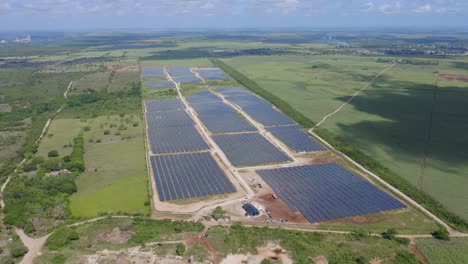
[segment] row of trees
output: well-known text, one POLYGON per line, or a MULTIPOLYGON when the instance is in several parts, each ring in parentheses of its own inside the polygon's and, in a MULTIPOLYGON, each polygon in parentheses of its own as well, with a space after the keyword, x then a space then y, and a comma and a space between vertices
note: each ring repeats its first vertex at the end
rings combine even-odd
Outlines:
MULTIPOLYGON (((449 224, 452 227, 461 231, 468 231, 468 221, 460 217, 448 209, 432 197, 423 191, 418 189, 407 181, 392 171, 346 142, 342 139, 336 136, 326 129, 318 128, 314 131, 334 147, 377 175, 384 180, 404 193, 449 224)), ((211 59, 212 63, 223 70, 239 83, 266 99, 300 124, 306 128, 310 128, 314 126, 315 122, 311 120, 286 102, 263 88, 252 80, 232 67, 218 59, 211 59)))

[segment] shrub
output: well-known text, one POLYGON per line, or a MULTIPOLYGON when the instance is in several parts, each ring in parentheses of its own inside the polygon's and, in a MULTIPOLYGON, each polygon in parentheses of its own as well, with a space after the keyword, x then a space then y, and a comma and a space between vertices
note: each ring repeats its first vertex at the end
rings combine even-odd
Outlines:
POLYGON ((386 232, 382 233, 382 237, 386 239, 393 240, 394 240, 396 235, 397 235, 397 233, 396 229, 392 228, 389 228, 386 232))
POLYGON ((72 156, 68 155, 63 157, 63 161, 67 163, 71 161, 71 157, 72 156))
POLYGON ((138 122, 134 122, 133 125, 133 127, 138 127, 139 125, 139 123, 138 122))
POLYGON ((216 220, 218 220, 224 217, 226 213, 226 212, 221 206, 217 206, 213 211, 212 213, 212 217, 216 220))
POLYGON ((0 263, 5 264, 15 264, 15 263, 14 259, 10 256, 2 256, 4 257, 0 257, 0 263))
POLYGON ((13 241, 9 246, 10 252, 13 257, 16 258, 24 256, 28 251, 28 250, 22 243, 18 241, 13 241))
POLYGON ((437 230, 433 232, 432 233, 433 237, 440 240, 450 240, 449 232, 444 228, 442 227, 437 230))
POLYGON ((78 234, 73 228, 69 227, 62 227, 58 229, 51 235, 49 237, 46 241, 45 244, 46 247, 51 250, 55 250, 59 249, 68 244, 71 240, 75 240, 79 239, 79 235, 78 234))
POLYGON ((38 156, 32 159, 32 163, 37 164, 35 165, 40 164, 41 164, 45 162, 45 158, 40 156, 38 156))
POLYGON ((97 143, 101 143, 103 141, 101 139, 97 139, 96 142, 97 143))
POLYGON ((82 130, 86 131, 90 131, 91 130, 91 126, 86 126, 82 128, 84 129, 82 130))
POLYGON ((52 150, 48 152, 48 157, 58 157, 59 155, 58 151, 56 150, 52 150))
POLYGON ((180 256, 182 256, 185 252, 186 249, 184 244, 183 243, 179 243, 177 246, 176 253, 180 256))
POLYGON ((28 172, 37 170, 37 165, 35 163, 31 162, 29 163, 25 163, 24 167, 23 165, 23 170, 24 172, 28 172))
POLYGON ((104 135, 109 135, 110 134, 110 130, 105 130, 104 133, 104 135))

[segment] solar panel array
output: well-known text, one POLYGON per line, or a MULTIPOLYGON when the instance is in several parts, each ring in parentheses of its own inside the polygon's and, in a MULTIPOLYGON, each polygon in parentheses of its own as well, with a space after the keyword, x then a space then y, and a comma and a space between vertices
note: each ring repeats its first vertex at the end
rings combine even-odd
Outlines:
POLYGON ((209 80, 227 80, 227 78, 223 71, 221 69, 217 68, 200 68, 196 69, 197 73, 203 78, 209 80))
POLYGON ((207 150, 209 149, 209 147, 200 134, 195 128, 194 126, 178 126, 174 127, 164 127, 152 128, 148 129, 148 133, 151 146, 153 153, 157 154, 168 153, 176 153, 207 150))
POLYGON ((226 99, 232 102, 240 107, 249 115, 258 122, 265 126, 288 125, 296 124, 293 120, 284 114, 274 109, 271 103, 254 95, 239 95, 237 96, 227 96, 226 99))
POLYGON ((187 101, 191 104, 203 103, 212 102, 221 102, 221 98, 218 97, 208 90, 203 90, 193 95, 186 97, 187 101))
POLYGON ((150 82, 146 82, 147 88, 150 89, 155 89, 170 88, 174 88, 176 87, 174 83, 175 82, 169 81, 156 81, 158 82, 148 81, 150 82))
POLYGON ((177 77, 184 76, 195 75, 189 70, 191 69, 187 67, 173 66, 171 67, 167 67, 167 70, 169 74, 173 77, 177 77))
POLYGON ((311 222, 319 222, 384 211, 402 208, 406 208, 406 205, 362 178, 354 174, 338 164, 334 163, 329 164, 311 165, 287 168, 263 170, 256 171, 273 189, 285 202, 293 211, 299 211, 311 222))
POLYGON ((236 190, 225 174, 208 151, 203 153, 195 153, 171 155, 151 156, 151 164, 159 198, 162 201, 190 198, 211 195, 235 192, 236 190))
POLYGON ((217 144, 223 151, 234 166, 242 166, 264 164, 277 163, 290 161, 290 158, 261 135, 258 133, 245 133, 241 134, 232 134, 216 135, 212 137, 217 144))
POLYGON ((174 99, 154 100, 145 101, 145 106, 146 104, 147 111, 160 111, 169 110, 184 109, 185 107, 181 100, 177 98, 172 98, 174 99))
POLYGON ((203 82, 197 76, 193 75, 189 75, 185 76, 177 77, 173 78, 176 82, 183 83, 198 83, 203 82))
POLYGON ((199 118, 209 131, 214 134, 234 132, 254 131, 258 130, 251 124, 242 116, 238 112, 228 105, 222 102, 210 102, 208 103, 193 104, 192 106, 198 114, 199 118))
POLYGON ((292 149, 296 152, 305 152, 320 151, 324 151, 327 149, 317 142, 306 133, 302 130, 300 126, 279 126, 275 127, 271 127, 266 129, 270 132, 276 137, 282 141, 292 149))
POLYGON ((144 67, 143 69, 142 67, 141 73, 143 77, 153 77, 164 78, 167 76, 165 76, 163 68, 158 67, 156 68, 148 67, 144 67))
POLYGON ((147 112, 146 114, 149 128, 173 127, 182 127, 186 126, 195 125, 192 119, 185 110, 167 110, 169 111, 147 112))
POLYGON ((216 89, 218 92, 225 96, 234 96, 249 95, 253 94, 252 92, 244 88, 240 87, 220 87, 216 89))

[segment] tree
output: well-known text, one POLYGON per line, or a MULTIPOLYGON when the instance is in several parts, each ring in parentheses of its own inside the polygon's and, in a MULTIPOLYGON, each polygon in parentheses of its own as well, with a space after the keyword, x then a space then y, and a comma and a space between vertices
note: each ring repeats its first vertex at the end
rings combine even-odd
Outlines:
POLYGON ((56 150, 52 150, 48 152, 48 157, 58 157, 59 155, 58 151, 56 150))
POLYGON ((183 243, 179 243, 177 246, 176 253, 180 256, 182 256, 185 252, 185 245, 183 243))
POLYGON ((11 255, 15 258, 21 257, 25 255, 28 251, 28 250, 21 242, 15 241, 11 243, 10 246, 9 245, 11 255))
POLYGON ((442 227, 439 228, 439 229, 433 232, 432 233, 433 237, 440 240, 450 240, 449 232, 446 229, 442 227))
POLYGON ((389 228, 386 232, 382 233, 382 237, 386 239, 393 240, 397 234, 397 233, 396 229, 392 228, 389 228))
POLYGON ((23 166, 23 170, 24 172, 28 172, 37 170, 37 165, 35 163, 31 162, 28 163, 27 163, 23 166))
POLYGON ((216 220, 218 220, 222 218, 224 218, 224 217, 226 213, 226 212, 221 206, 217 206, 213 211, 212 213, 212 217, 216 220))

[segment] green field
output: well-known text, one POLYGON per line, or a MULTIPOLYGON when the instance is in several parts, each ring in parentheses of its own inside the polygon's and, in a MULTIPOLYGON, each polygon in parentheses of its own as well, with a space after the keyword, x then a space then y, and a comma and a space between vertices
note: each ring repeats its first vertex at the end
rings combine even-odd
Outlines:
POLYGON ((110 83, 108 87, 108 91, 111 92, 126 90, 130 89, 134 83, 138 83, 139 81, 139 72, 116 72, 115 75, 110 83))
POLYGON ((417 239, 416 242, 418 248, 428 260, 432 264, 449 264, 468 263, 468 238, 455 238, 449 241, 443 241, 427 238, 429 239, 417 239))
POLYGON ((149 207, 143 205, 148 200, 147 175, 145 164, 144 138, 142 120, 136 116, 121 117, 117 116, 102 116, 85 122, 92 129, 84 132, 85 144, 85 163, 87 170, 76 178, 78 192, 72 195, 70 201, 72 215, 86 217, 96 216, 100 213, 133 213, 145 214, 149 212, 149 207), (109 131, 108 135, 104 135, 104 131, 109 131))
MULTIPOLYGON (((464 132, 466 128, 468 89, 450 86, 450 82, 443 82, 437 91, 430 143, 427 142, 429 123, 436 84, 437 73, 461 73, 456 61, 439 59, 437 65, 425 65, 399 64, 379 78, 375 84, 364 91, 340 112, 327 120, 322 126, 378 161, 415 185, 420 181, 422 189, 440 201, 451 210, 468 219, 468 210, 466 186, 468 186, 468 178, 465 173, 468 169, 467 155, 468 137, 464 132), (420 180, 420 170, 425 148, 427 155, 426 165, 423 176, 420 180)), ((342 56, 277 56, 257 57, 239 57, 223 60, 255 81, 264 88, 286 101, 309 118, 317 122, 324 116, 334 110, 379 72, 391 64, 378 62, 376 57, 342 56)))

